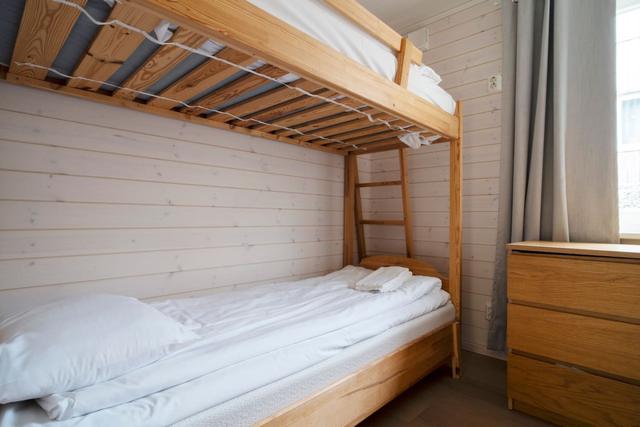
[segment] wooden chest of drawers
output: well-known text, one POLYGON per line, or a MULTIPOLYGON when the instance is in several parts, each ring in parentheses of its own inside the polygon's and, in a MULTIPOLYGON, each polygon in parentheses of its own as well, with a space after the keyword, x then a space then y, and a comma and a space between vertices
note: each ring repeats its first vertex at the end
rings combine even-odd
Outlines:
POLYGON ((640 426, 640 245, 620 245, 537 242, 523 242, 508 245, 508 325, 507 340, 509 349, 507 381, 510 407, 562 425, 640 426))

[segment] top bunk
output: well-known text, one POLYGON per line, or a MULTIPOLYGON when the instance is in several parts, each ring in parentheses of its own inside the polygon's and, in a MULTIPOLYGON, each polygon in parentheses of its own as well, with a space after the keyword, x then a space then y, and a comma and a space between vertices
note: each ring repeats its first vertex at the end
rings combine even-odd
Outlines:
POLYGON ((9 81, 143 111, 160 116, 183 120, 343 155, 368 153, 405 147, 400 137, 431 143, 455 141, 460 138, 460 111, 451 97, 437 85, 437 81, 421 63, 423 53, 354 0, 182 0, 10 0, 1 19, 4 42, 0 47, 0 55, 7 60, 1 74, 9 81))

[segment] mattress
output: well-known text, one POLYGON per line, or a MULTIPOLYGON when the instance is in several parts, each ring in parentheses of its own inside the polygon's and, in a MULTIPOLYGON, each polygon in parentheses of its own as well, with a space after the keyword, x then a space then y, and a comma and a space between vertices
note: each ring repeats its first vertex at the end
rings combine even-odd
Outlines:
POLYGON ((32 402, 7 405, 0 409, 0 426, 27 425, 75 426, 148 425, 167 425, 229 402, 311 368, 381 334, 442 307, 449 301, 449 295, 441 289, 438 278, 417 277, 406 283, 398 291, 380 294, 355 291, 349 287, 371 272, 360 267, 348 267, 328 275, 294 282, 264 285, 197 298, 164 301, 153 304, 160 310, 195 331, 201 338, 159 361, 114 379, 71 392, 55 394, 42 399, 42 405, 62 421, 50 421, 44 412, 32 402))
MULTIPOLYGON (((367 67, 390 80, 394 79, 397 67, 397 59, 394 52, 387 46, 321 0, 250 0, 251 3, 299 30, 326 44, 359 63, 367 67)), ((455 100, 443 89, 419 65, 411 64, 407 89, 417 95, 436 105, 451 114, 455 112, 455 100)))
POLYGON ((280 411, 284 410, 299 401, 321 391, 327 387, 418 338, 449 324, 455 320, 455 308, 450 302, 434 311, 397 326, 377 336, 355 345, 328 359, 312 367, 209 409, 174 424, 175 427, 235 427, 250 426, 280 411))

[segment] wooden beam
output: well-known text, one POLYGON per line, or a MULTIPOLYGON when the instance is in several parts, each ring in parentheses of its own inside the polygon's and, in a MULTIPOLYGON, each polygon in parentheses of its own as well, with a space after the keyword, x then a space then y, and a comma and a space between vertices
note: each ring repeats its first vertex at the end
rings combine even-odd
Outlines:
POLYGON ((180 112, 152 106, 95 92, 78 89, 63 85, 25 77, 7 72, 6 80, 13 83, 42 89, 106 104, 144 112, 158 116, 211 127, 224 130, 233 131, 247 135, 259 137, 327 152, 346 156, 346 154, 337 150, 308 143, 299 141, 295 139, 283 137, 250 129, 240 128, 224 123, 215 122, 198 116, 190 115, 180 112))
MULTIPOLYGON (((378 146, 367 147, 363 148, 359 147, 356 149, 352 147, 334 147, 342 151, 349 152, 353 153, 357 155, 374 153, 394 150, 400 148, 407 147, 403 143, 396 139, 391 139, 390 143, 386 143, 378 146)), ((370 144, 372 145, 380 143, 378 142, 370 144)))
POLYGON ((408 83, 409 74, 411 66, 411 57, 410 59, 412 42, 405 36, 402 40, 401 48, 397 55, 397 65, 396 74, 394 80, 397 84, 406 89, 408 83))
POLYGON ((458 118, 460 138, 451 140, 450 145, 450 209, 449 216, 450 220, 449 247, 449 292, 451 296, 451 300, 455 307, 456 311, 456 320, 460 321, 460 314, 461 310, 460 306, 462 266, 462 150, 462 137, 463 133, 462 116, 462 103, 458 100, 456 111, 456 115, 458 118))
MULTIPOLYGON (((176 46, 170 45, 164 45, 157 49, 151 57, 135 72, 127 78, 121 86, 135 90, 142 91, 151 86, 161 79, 164 75, 189 56, 191 52, 176 46)), ((194 48, 201 46, 206 40, 206 38, 185 28, 180 27, 175 31, 170 41, 175 43, 179 43, 194 48)), ((135 99, 139 95, 135 92, 122 89, 117 89, 113 96, 131 100, 135 99)))
MULTIPOLYGON (((199 66, 162 91, 159 95, 166 98, 185 102, 240 71, 237 68, 213 59, 209 59, 199 66)), ((245 66, 255 62, 255 58, 230 48, 222 48, 215 56, 240 65, 245 66)), ((167 99, 153 98, 147 104, 157 107, 169 109, 179 105, 178 103, 167 99)))
MULTIPOLYGON (((43 80, 49 71, 26 66, 18 66, 16 62, 32 63, 46 67, 51 67, 60 50, 66 41, 79 15, 80 11, 74 8, 49 0, 26 0, 9 68, 9 72, 31 78, 43 80)), ((74 4, 85 6, 86 0, 73 0, 74 4)))
MULTIPOLYGON (((249 73, 229 83, 200 99, 194 102, 199 105, 196 107, 186 107, 181 110, 188 114, 199 114, 206 113, 210 109, 229 101, 241 95, 257 88, 270 81, 263 77, 249 73)), ((270 77, 277 78, 284 76, 287 72, 276 67, 267 64, 258 68, 256 72, 270 77)))
MULTIPOLYGON (((342 124, 320 129, 316 134, 327 137, 335 137, 339 139, 341 135, 355 130, 358 130, 370 127, 374 125, 368 118, 361 115, 358 115, 356 120, 353 120, 342 124)), ((372 114, 372 117, 382 120, 386 120, 390 122, 395 121, 393 117, 385 113, 372 114)), ((317 139, 316 137, 311 136, 307 137, 302 138, 309 141, 317 139)), ((322 139, 314 142, 323 143, 322 139)))
MULTIPOLYGON (((99 81, 107 81, 133 53, 144 40, 143 35, 116 25, 108 25, 101 27, 96 37, 86 53, 74 71, 73 76, 83 77, 99 81)), ((116 3, 109 16, 110 20, 118 20, 148 32, 152 31, 161 21, 158 17, 148 13, 143 9, 135 7, 130 4, 116 3)), ((72 87, 95 91, 99 89, 102 84, 78 79, 69 81, 68 85, 72 87)))
MULTIPOLYGON (((295 128, 298 130, 307 133, 313 132, 311 136, 316 135, 315 130, 319 129, 353 120, 354 117, 361 116, 358 112, 342 112, 306 122, 303 126, 295 128)), ((278 133, 285 136, 290 136, 295 133, 291 131, 283 131, 278 133)), ((366 112, 370 110, 370 107, 363 107, 360 111, 366 112)))
POLYGON ((404 221, 402 220, 362 220, 361 223, 367 225, 389 225, 400 226, 404 225, 404 221))
POLYGON ((384 181, 374 182, 358 183, 359 188, 360 187, 371 187, 390 186, 397 186, 401 185, 402 181, 398 180, 393 180, 395 181, 384 181))
MULTIPOLYGON (((347 147, 343 150, 352 151, 357 151, 358 154, 363 154, 375 152, 384 151, 395 148, 399 146, 407 147, 396 137, 390 137, 392 138, 385 139, 378 141, 367 143, 360 144, 357 149, 352 148, 354 147, 347 147)), ((433 144, 439 144, 448 142, 448 140, 442 138, 431 143, 433 144)), ((423 134, 424 137, 434 136, 431 134, 423 134)))
MULTIPOLYGON (((394 137, 399 136, 406 132, 403 130, 392 130, 385 126, 383 128, 379 128, 376 132, 372 132, 363 136, 348 138, 346 142, 353 144, 361 144, 378 141, 394 137)), ((418 128, 412 127, 405 129, 409 131, 417 129, 418 128)))
MULTIPOLYGON (((318 106, 325 103, 322 99, 318 98, 301 95, 301 96, 285 102, 263 110, 256 114, 251 116, 251 118, 265 122, 269 122, 283 118, 299 110, 306 108, 318 106)), ((232 122, 234 125, 246 127, 257 126, 255 122, 250 122, 237 120, 232 122)), ((336 93, 325 89, 314 92, 324 96, 331 97, 336 95, 336 93)), ((262 126, 267 127, 267 125, 263 125, 262 126)))
MULTIPOLYGON (((280 126, 291 127, 303 124, 311 120, 329 116, 346 111, 343 107, 327 102, 296 113, 294 113, 282 118, 270 121, 271 124, 275 124, 280 126)), ((253 128, 267 132, 276 131, 280 129, 278 126, 259 125, 253 128)), ((341 99, 340 103, 352 107, 356 107, 361 106, 361 102, 351 99, 341 99)))
MULTIPOLYGON (((303 96, 300 92, 286 87, 278 87, 269 91, 236 104, 223 110, 236 116, 245 117, 250 117, 257 114, 262 111, 299 97, 303 96)), ((303 89, 307 91, 312 92, 319 90, 320 88, 317 84, 301 79, 297 81, 289 84, 303 89)), ((208 119, 221 122, 228 122, 235 119, 225 114, 214 114, 208 119)))
POLYGON ((376 16, 355 0, 323 0, 328 4, 354 23, 366 31, 371 35, 395 51, 401 50, 402 36, 390 27, 376 16))
POLYGON ((344 159, 345 170, 344 171, 344 194, 343 217, 343 266, 353 265, 354 224, 355 194, 355 176, 353 172, 353 165, 356 157, 347 155, 344 159))
POLYGON ((414 256, 413 228, 412 227, 412 215, 409 190, 408 165, 407 152, 407 148, 400 148, 398 151, 400 163, 401 183, 402 200, 406 247, 406 256, 410 258, 414 256))
POLYGON ((246 0, 186 0, 182 1, 166 0, 129 0, 137 5, 143 6, 172 22, 186 26, 210 38, 216 39, 225 44, 259 57, 271 64, 298 75, 370 106, 449 137, 457 137, 458 127, 455 117, 424 99, 410 92, 366 67, 257 7, 246 0))
POLYGON ((354 204, 356 235, 358 246, 358 263, 366 257, 366 240, 364 232, 364 224, 362 223, 363 217, 363 213, 360 187, 359 182, 358 164, 356 155, 347 157, 353 162, 352 167, 354 175, 354 183, 355 187, 354 198, 355 196, 354 204))

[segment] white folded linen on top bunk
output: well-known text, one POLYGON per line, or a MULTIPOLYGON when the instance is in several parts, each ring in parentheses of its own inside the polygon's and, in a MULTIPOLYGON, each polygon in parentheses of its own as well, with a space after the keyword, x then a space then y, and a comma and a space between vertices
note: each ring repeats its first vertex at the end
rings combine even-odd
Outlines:
MULTIPOLYGON (((188 348, 158 362, 114 380, 52 398, 49 403, 58 406, 59 415, 67 416, 116 405, 67 422, 57 422, 51 425, 113 425, 120 422, 129 425, 167 424, 313 365, 360 341, 365 340, 394 326, 436 309, 448 301, 448 294, 440 289, 440 279, 425 277, 423 282, 392 293, 374 295, 351 290, 348 286, 371 272, 362 268, 348 267, 330 275, 295 282, 262 286, 244 290, 215 294, 205 298, 172 300, 155 305, 161 311, 188 326, 203 337, 202 343, 188 348), (185 390, 190 399, 184 402, 185 390), (202 392, 202 399, 194 398, 202 392)), ((0 426, 9 425, 21 416, 21 405, 4 408, 0 413, 0 426)), ((42 412, 36 424, 48 423, 42 412)))

